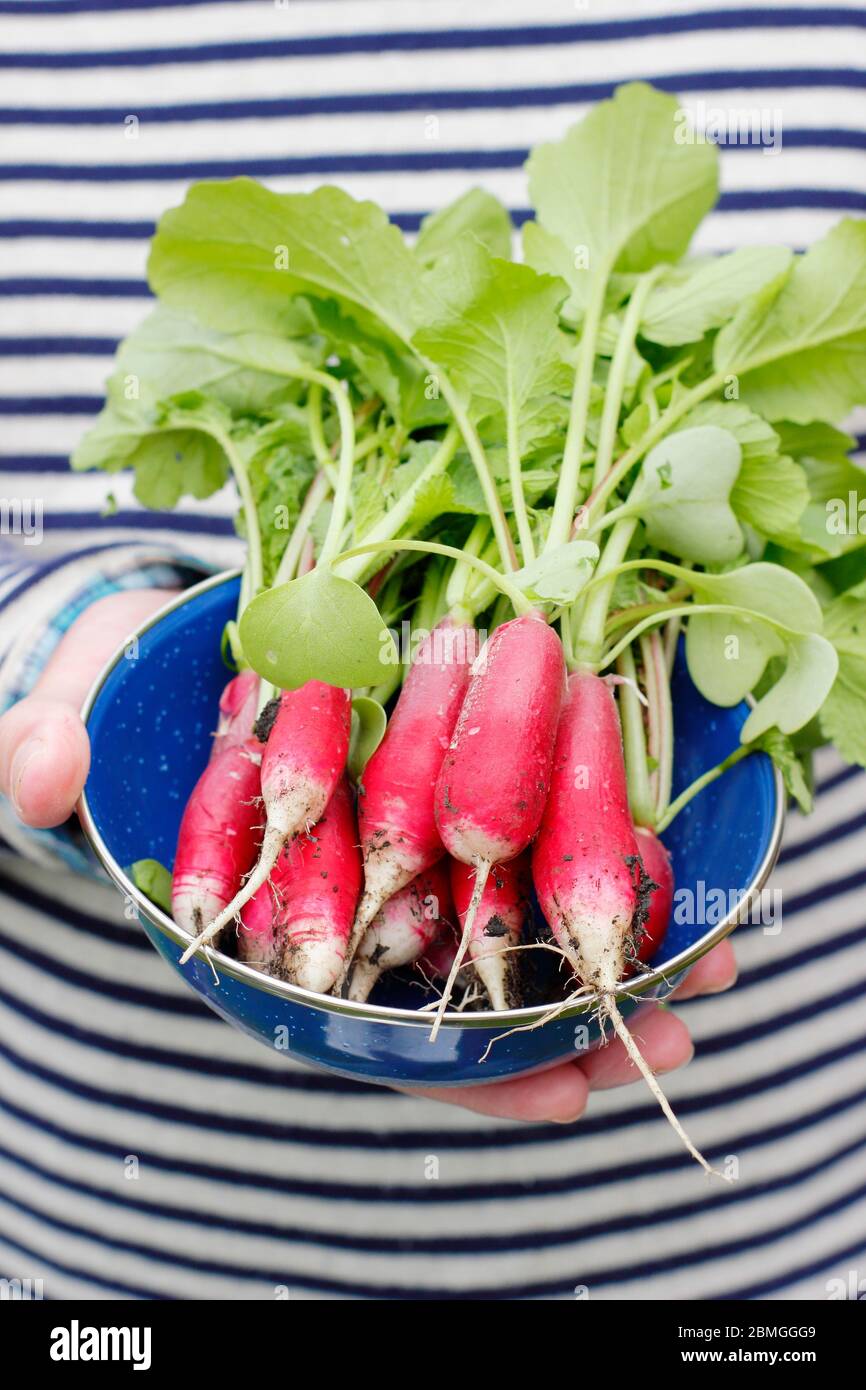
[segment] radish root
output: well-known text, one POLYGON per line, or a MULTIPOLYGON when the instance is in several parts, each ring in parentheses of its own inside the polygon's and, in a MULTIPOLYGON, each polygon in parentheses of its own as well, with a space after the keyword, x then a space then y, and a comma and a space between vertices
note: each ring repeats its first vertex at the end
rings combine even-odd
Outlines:
POLYGON ((243 886, 232 901, 195 939, 186 949, 180 959, 179 965, 185 965, 193 955, 220 935, 229 922, 238 920, 240 911, 264 883, 268 881, 285 843, 286 837, 282 832, 271 827, 265 833, 258 862, 243 886))
POLYGON ((604 994, 601 1001, 603 1014, 609 1020, 625 1048, 629 1057, 643 1077, 669 1123, 690 1154, 708 1175, 716 1177, 727 1183, 732 1182, 731 1178, 711 1166, 695 1146, 678 1120, 651 1068, 645 1059, 621 1016, 615 997, 610 994, 604 994))
POLYGON ((437 1038, 442 1019, 447 1008, 456 979, 468 949, 475 920, 492 866, 491 861, 479 860, 476 864, 476 878, 471 899, 467 911, 461 940, 456 954, 438 1006, 429 1040, 432 1044, 437 1038))

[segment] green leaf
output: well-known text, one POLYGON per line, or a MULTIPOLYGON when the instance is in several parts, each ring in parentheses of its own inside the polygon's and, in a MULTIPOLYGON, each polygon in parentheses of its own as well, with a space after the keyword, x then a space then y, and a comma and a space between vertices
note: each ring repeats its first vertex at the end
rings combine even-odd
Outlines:
POLYGON ((820 709, 835 679, 837 661, 833 646, 820 634, 822 623, 821 607, 803 579, 780 566, 761 562, 717 575, 681 572, 692 583, 698 604, 721 604, 741 610, 730 613, 702 613, 698 607, 689 617, 686 636, 686 654, 689 671, 700 692, 715 704, 732 707, 754 690, 772 657, 784 657, 785 664, 779 679, 765 692, 743 726, 742 740, 747 743, 773 726, 791 734, 808 723, 820 709))
POLYGON ((130 876, 136 887, 158 907, 170 916, 171 908, 172 876, 168 869, 155 859, 147 858, 133 862, 130 871, 130 876))
POLYGON ((262 334, 220 334, 205 329, 190 317, 160 307, 125 341, 118 354, 117 369, 109 380, 107 405, 74 452, 71 464, 76 471, 100 467, 108 472, 131 466, 136 473, 135 494, 144 505, 156 509, 171 509, 186 494, 202 500, 224 486, 229 468, 218 435, 228 435, 233 428, 232 410, 278 409, 286 404, 287 376, 309 369, 309 352, 302 346, 262 334))
POLYGON ((675 433, 652 449, 645 460, 640 482, 628 509, 643 520, 650 545, 681 558, 705 564, 724 564, 736 559, 743 550, 742 532, 728 499, 740 469, 741 449, 731 432, 713 425, 705 425, 675 433))
POLYGON ((820 715, 821 729, 825 736, 833 741, 844 758, 851 762, 866 766, 866 582, 842 595, 831 603, 824 613, 824 634, 833 643, 839 658, 838 675, 820 715))
POLYGON ((783 248, 765 247, 746 247, 729 254, 684 264, 669 271, 650 293, 640 326, 640 334, 651 341, 670 346, 697 342, 711 329, 718 327, 728 320, 746 296, 758 291, 787 270, 791 261, 791 252, 783 248))
POLYGON ((331 300, 312 301, 312 311, 331 348, 339 353, 346 364, 353 363, 364 380, 385 403, 394 420, 406 431, 442 422, 448 414, 444 403, 429 382, 427 374, 417 361, 377 335, 366 331, 331 300))
POLYGON ((297 419, 289 418, 269 422, 237 441, 238 450, 246 464, 252 492, 256 503, 262 541, 265 582, 271 584, 297 519, 308 487, 317 469, 306 430, 299 436, 297 419))
POLYGON ((473 236, 484 246, 491 255, 509 259, 511 255, 513 227, 508 211, 491 193, 479 188, 470 190, 448 206, 424 218, 414 248, 415 255, 423 266, 429 267, 442 258, 460 237, 473 236))
POLYGON ((809 814, 813 808, 813 798, 802 762, 789 738, 779 730, 774 728, 767 731, 754 741, 754 747, 767 753, 782 776, 788 795, 794 799, 805 814, 809 814))
POLYGON ((224 182, 193 184, 182 206, 163 215, 154 238, 148 269, 151 286, 165 303, 193 310, 202 321, 219 328, 284 332, 297 294, 336 299, 341 309, 371 334, 393 342, 408 339, 414 326, 408 316, 418 265, 398 229, 374 203, 356 201, 338 188, 324 186, 311 193, 278 194, 249 179, 240 178, 224 182))
POLYGON ((352 702, 352 723, 349 753, 347 763, 351 777, 356 783, 360 780, 367 763, 384 738, 387 725, 387 716, 383 707, 377 700, 367 696, 356 696, 352 702))
POLYGON ((795 530, 809 500, 808 486, 804 470, 790 458, 780 455, 760 463, 750 460, 744 462, 731 496, 731 504, 738 517, 767 537, 781 537, 795 530))
POLYGON ((544 602, 563 604, 573 602, 591 577, 599 554, 598 546, 588 541, 571 541, 544 554, 509 577, 529 598, 544 602))
POLYGON ((778 426, 781 446, 796 459, 804 472, 808 490, 808 502, 796 529, 792 528, 779 540, 785 547, 803 553, 816 562, 846 554, 866 544, 866 473, 846 456, 857 444, 853 437, 817 421, 803 426, 782 421, 778 426))
POLYGON ((476 274, 483 278, 473 297, 455 314, 451 314, 416 334, 414 341, 422 353, 445 368, 460 392, 473 403, 477 417, 500 416, 503 432, 520 456, 538 433, 538 408, 549 409, 549 395, 561 381, 565 340, 558 327, 558 311, 567 289, 558 279, 539 275, 526 266, 491 258, 485 264, 478 262, 476 274))
POLYGON ((715 370, 739 379, 739 397, 770 420, 785 419, 804 424, 814 420, 838 420, 866 397, 866 223, 849 219, 843 221, 804 255, 797 257, 789 275, 749 297, 717 336, 714 354, 715 370))
POLYGON ((800 633, 820 632, 822 628, 822 613, 818 601, 803 580, 793 573, 775 564, 758 562, 720 574, 697 573, 684 570, 680 571, 681 577, 691 584, 702 602, 735 606, 759 614, 775 625, 800 633))
MULTIPOLYGON (((191 391, 201 392, 235 410, 245 412, 263 409, 286 394, 285 371, 317 364, 321 355, 309 342, 233 333, 219 333, 202 325, 194 316, 160 305, 121 343, 109 387, 110 397, 116 399, 135 385, 142 410, 167 397, 191 391)), ((315 325, 308 311, 296 304, 294 330, 299 335, 312 333, 315 325)))
POLYGON ((642 402, 627 416, 622 425, 621 430, 622 437, 625 443, 629 447, 639 442, 650 426, 652 418, 649 404, 642 402))
POLYGON ((194 395, 163 403, 160 409, 143 414, 137 401, 109 403, 73 453, 72 466, 77 470, 99 468, 112 472, 130 467, 135 470, 135 494, 144 505, 159 510, 172 509, 184 494, 203 500, 220 489, 228 477, 228 464, 222 446, 209 432, 214 427, 222 429, 230 418, 216 403, 194 395))
POLYGON ((157 510, 169 510, 176 506, 182 496, 187 495, 200 499, 208 498, 225 484, 229 472, 223 448, 209 435, 193 429, 185 430, 170 430, 149 435, 128 458, 128 462, 135 470, 134 494, 145 507, 157 510))
POLYGON ((838 658, 833 645, 822 636, 815 634, 797 634, 786 642, 786 665, 782 676, 758 702, 749 715, 741 732, 741 739, 745 744, 776 726, 785 733, 793 733, 808 723, 822 707, 834 684, 839 666, 838 658))
POLYGON ((259 675, 281 689, 295 689, 312 679, 347 688, 379 684, 398 659, 394 642, 373 600, 360 587, 326 569, 316 569, 303 577, 258 594, 245 609, 240 622, 240 635, 245 657, 259 675))
POLYGON ((766 536, 779 537, 796 534, 799 521, 809 501, 807 480, 803 468, 790 458, 779 454, 780 439, 774 428, 742 402, 709 400, 699 404, 675 426, 675 432, 701 425, 715 425, 729 431, 736 439, 742 450, 742 464, 730 497, 731 505, 738 518, 766 536))
POLYGON ((699 691, 714 704, 729 707, 740 703, 756 686, 770 660, 785 653, 785 642, 774 625, 736 613, 728 614, 702 613, 697 609, 689 617, 686 635, 686 653, 689 672, 699 691))
MULTIPOLYGON (((597 274, 606 277, 611 271, 642 272, 662 262, 678 260, 684 253, 699 222, 716 200, 718 153, 711 143, 686 143, 678 116, 679 101, 640 82, 618 88, 612 99, 596 105, 561 141, 536 147, 528 162, 530 197, 543 231, 563 245, 558 268, 578 295, 586 297, 586 281, 597 274)), ((532 233, 525 244, 528 258, 534 250, 532 233)))

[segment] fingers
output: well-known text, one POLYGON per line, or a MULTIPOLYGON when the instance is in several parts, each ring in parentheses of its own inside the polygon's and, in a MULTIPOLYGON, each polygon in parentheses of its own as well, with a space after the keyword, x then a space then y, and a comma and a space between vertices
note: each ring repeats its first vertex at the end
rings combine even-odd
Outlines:
POLYGON ((406 1089, 407 1094, 455 1105, 486 1116, 536 1123, 542 1122, 571 1123, 584 1112, 589 1092, 588 1080, 581 1069, 572 1062, 567 1062, 543 1073, 487 1085, 470 1086, 462 1088, 428 1088, 406 1089))
MULTIPOLYGON (((406 1093, 460 1106, 478 1114, 521 1121, 570 1123, 582 1116, 590 1091, 615 1088, 641 1079, 618 1038, 592 1051, 576 1062, 568 1062, 543 1073, 494 1084, 453 1089, 438 1088, 410 1089, 406 1093)), ((626 1021, 645 1058, 655 1073, 663 1075, 689 1063, 695 1050, 687 1027, 676 1014, 655 1006, 648 1006, 626 1021)), ((721 992, 733 986, 738 975, 733 946, 726 939, 698 961, 671 998, 680 999, 721 992)))
POLYGON ((7 797, 21 821, 35 829, 61 825, 74 811, 89 771, 89 741, 78 711, 95 677, 127 636, 152 612, 163 605, 173 590, 135 590, 118 592, 92 604, 72 625, 53 653, 32 693, 0 717, 0 793, 7 797))
POLYGON ((686 979, 671 996, 674 1000, 682 1000, 701 995, 720 993, 733 986, 737 978, 737 965, 733 946, 730 940, 725 940, 696 962, 686 979))
POLYGON ((20 819, 29 826, 43 828, 62 824, 72 812, 81 793, 89 768, 89 742, 82 721, 75 710, 62 701, 31 696, 8 711, 0 721, 0 790, 9 800, 20 819))
POLYGON ((140 624, 175 594, 173 590, 143 589, 117 592, 95 602, 82 613, 64 636, 44 668, 33 693, 66 702, 79 710, 94 680, 109 659, 140 624))
MULTIPOLYGON (((686 1064, 691 1060, 694 1050, 688 1028, 676 1015, 655 1006, 650 1006, 626 1018, 626 1023, 646 1061, 655 1072, 662 1075, 686 1064)), ((622 1044, 617 1038, 604 1046, 586 1054, 578 1064, 586 1079, 590 1090, 599 1090, 622 1086, 641 1079, 638 1071, 628 1057, 622 1044)))
MULTIPOLYGON (((641 1079, 619 1040, 590 1052, 576 1062, 567 1062, 542 1073, 489 1085, 450 1089, 440 1088, 407 1089, 406 1093, 458 1106, 488 1116, 527 1122, 573 1123, 584 1113, 590 1091, 613 1088, 641 1079)), ((633 1016, 632 1033, 650 1066, 659 1074, 672 1071, 690 1061, 694 1050, 687 1027, 673 1014, 653 1006, 633 1016)))

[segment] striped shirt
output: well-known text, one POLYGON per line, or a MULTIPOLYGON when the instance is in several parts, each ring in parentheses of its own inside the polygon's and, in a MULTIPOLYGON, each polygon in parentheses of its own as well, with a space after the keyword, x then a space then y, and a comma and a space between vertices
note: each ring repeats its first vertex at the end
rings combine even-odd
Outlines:
MULTIPOLYGON (((716 1162, 735 1155, 740 1175, 732 1190, 709 1187, 641 1089, 595 1094, 588 1116, 572 1127, 517 1126, 289 1065, 216 1019, 167 970, 108 885, 81 874, 80 848, 66 832, 29 834, 3 815, 0 866, 0 1277, 42 1279, 46 1298, 487 1298, 824 1299, 834 1278, 853 1291, 866 1274, 866 1088, 864 1072, 866 774, 819 754, 820 791, 812 818, 791 817, 775 886, 783 889, 783 930, 740 929, 740 980, 733 992, 680 1005, 697 1041, 696 1059, 665 1086, 696 1141, 716 1162)), ((695 245, 711 252, 772 240, 801 249, 845 214, 866 211, 866 10, 850 0, 831 6, 543 0, 468 6, 455 0, 311 0, 152 4, 147 0, 0 2, 0 500, 20 525, 0 553, 0 615, 6 660, 0 672, 0 709, 28 690, 67 624, 90 599, 122 585, 161 584, 193 555, 209 568, 237 562, 230 492, 159 515, 136 508, 128 475, 71 476, 67 455, 98 409, 113 348, 146 311, 145 257, 155 218, 197 178, 250 173, 285 191, 333 181, 382 203, 406 230, 475 181, 500 195, 519 223, 528 206, 522 165, 529 144, 554 137, 620 81, 646 77, 699 110, 757 108, 783 136, 780 154, 746 143, 721 148, 722 198, 695 245), (30 545, 25 521, 39 513, 40 545, 30 545)))

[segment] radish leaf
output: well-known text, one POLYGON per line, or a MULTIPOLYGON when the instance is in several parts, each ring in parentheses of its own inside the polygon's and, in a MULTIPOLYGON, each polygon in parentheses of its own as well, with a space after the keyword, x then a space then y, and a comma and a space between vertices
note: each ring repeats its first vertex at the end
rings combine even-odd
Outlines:
POLYGON ((591 577, 599 552, 595 543, 584 541, 572 541, 542 555, 512 575, 511 579, 529 598, 561 604, 573 602, 591 577))
POLYGON ((129 872, 134 885, 152 902, 169 915, 171 915, 172 876, 168 869, 157 860, 150 858, 134 861, 129 872))
MULTIPOLYGON (((599 104, 559 142, 536 146, 527 164, 531 197, 542 230, 566 247, 559 264, 572 288, 585 303, 588 279, 606 276, 612 271, 641 272, 667 260, 676 260, 684 253, 699 222, 716 200, 718 153, 712 143, 681 143, 676 140, 678 101, 640 82, 618 88, 612 99, 599 104)), ((527 259, 533 260, 533 235, 526 241, 527 259)))
POLYGON ((752 742, 754 747, 766 753, 782 776, 787 792, 797 803, 804 814, 810 813, 813 807, 813 797, 805 774, 803 765, 789 737, 776 728, 771 728, 752 742))
POLYGON ((755 688, 771 658, 784 656, 786 664, 782 676, 761 698, 745 724, 741 738, 746 743, 774 725, 789 734, 804 726, 818 711, 832 686, 838 663, 833 647, 820 633, 822 622, 821 608, 808 586, 794 574, 773 564, 757 563, 721 575, 693 574, 691 580, 698 603, 723 604, 740 609, 740 613, 702 613, 698 606, 689 618, 686 639, 688 669, 699 691, 714 703, 727 707, 738 703, 755 688))
POLYGON ((739 397, 771 420, 783 418, 804 424, 816 419, 838 420, 866 396, 866 223, 845 219, 804 255, 796 258, 791 274, 750 296, 719 334, 713 351, 716 371, 739 379, 739 397))
POLYGON ((246 660, 266 680, 281 689, 296 689, 312 678, 334 686, 350 688, 378 684, 398 660, 394 642, 374 602, 359 586, 326 570, 316 569, 306 575, 258 594, 247 606, 240 619, 240 636, 246 660))
POLYGON ((731 506, 738 517, 766 536, 781 536, 794 531, 809 499, 808 486, 804 470, 790 458, 779 454, 780 440, 774 428, 742 402, 709 400, 698 404, 676 427, 676 433, 700 425, 716 425, 730 432, 739 443, 742 453, 742 462, 738 476, 730 495, 731 506))
POLYGON ((167 303, 192 309, 203 321, 216 327, 283 332, 297 294, 336 299, 342 310, 373 335, 392 343, 412 336, 408 310, 417 276, 417 264, 399 231, 376 204, 356 201, 340 189, 326 186, 308 194, 277 194, 246 177, 226 182, 196 184, 188 192, 184 203, 160 219, 147 268, 152 289, 167 303))
POLYGON ((808 723, 821 708, 834 683, 839 665, 838 657, 831 643, 818 634, 799 634, 786 642, 786 666, 782 675, 751 711, 741 732, 741 741, 747 743, 775 726, 785 733, 793 733, 808 723))
POLYGON ((722 564, 736 559, 743 549, 742 532, 728 500, 740 469, 741 451, 732 433, 713 425, 706 425, 676 433, 655 447, 647 456, 636 495, 627 510, 642 519, 650 545, 684 559, 709 564, 722 564))
POLYGON ((791 261, 790 250, 772 247, 747 247, 725 255, 684 264, 669 272, 650 293, 640 325, 640 334, 651 341, 666 345, 688 344, 699 340, 711 329, 719 327, 734 313, 745 297, 759 290, 786 271, 791 261))
POLYGON ((511 256, 513 227, 508 211, 491 193, 476 187, 446 207, 423 219, 414 247, 415 256, 424 267, 431 266, 450 250, 457 239, 469 235, 478 240, 492 255, 507 258, 511 256))
POLYGON ((387 728, 387 716, 383 707, 377 700, 367 696, 356 696, 352 702, 352 720, 348 767, 353 781, 358 782, 367 763, 383 739, 387 728))
POLYGON ((821 732, 835 743, 843 757, 850 761, 866 766, 866 582, 848 591, 829 604, 824 615, 825 636, 833 643, 839 658, 839 673, 820 715, 821 732))
POLYGON ((474 404, 476 417, 500 417, 502 434, 520 455, 537 435, 538 412, 557 385, 562 383, 566 340, 557 325, 557 311, 567 291, 562 281, 538 274, 526 266, 492 258, 483 266, 484 278, 477 294, 455 314, 451 314, 417 333, 415 343, 426 356, 445 367, 456 386, 474 404))

